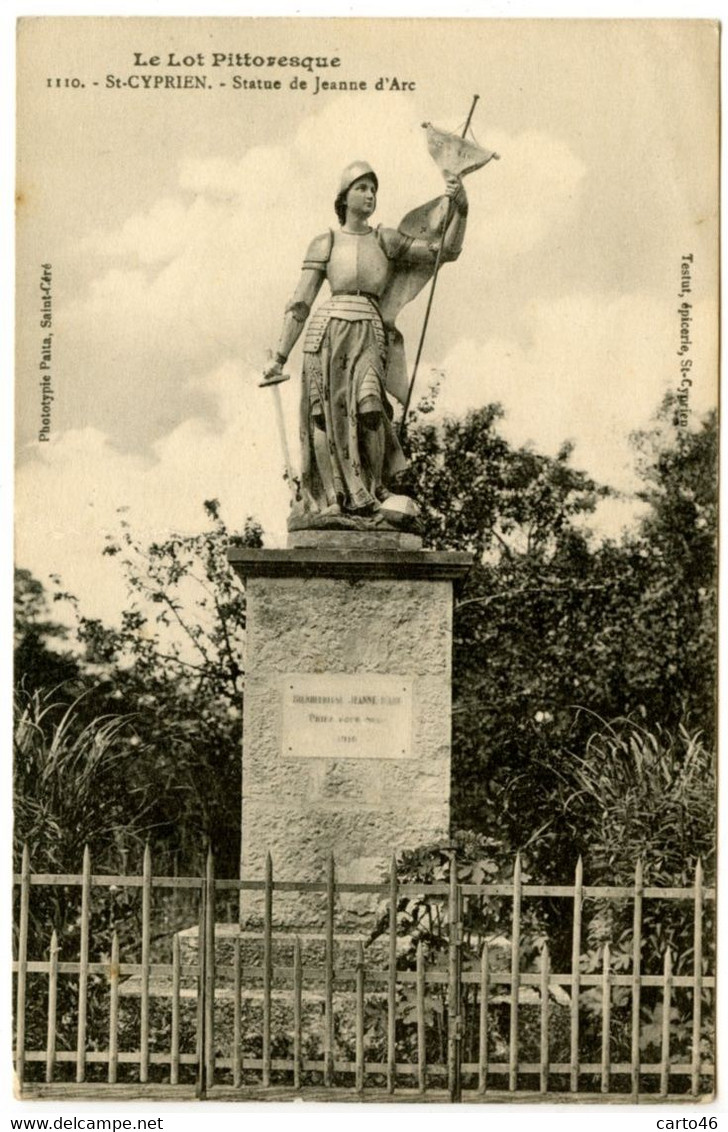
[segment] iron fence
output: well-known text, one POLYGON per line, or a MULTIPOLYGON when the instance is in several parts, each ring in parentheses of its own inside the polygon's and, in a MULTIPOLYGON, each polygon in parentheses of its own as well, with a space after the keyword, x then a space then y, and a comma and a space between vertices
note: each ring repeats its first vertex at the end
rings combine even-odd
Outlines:
POLYGON ((26 848, 17 885, 15 1061, 22 1095, 226 1097, 273 1099, 304 1094, 318 1099, 465 1100, 691 1100, 712 1093, 714 1072, 710 1038, 715 978, 708 970, 705 917, 716 890, 704 885, 700 863, 691 887, 662 888, 645 885, 639 861, 632 886, 585 885, 580 861, 570 886, 525 883, 518 856, 509 883, 462 883, 453 861, 446 881, 399 883, 394 859, 387 883, 367 884, 338 881, 333 858, 320 882, 276 880, 269 855, 262 880, 218 879, 211 854, 202 876, 155 876, 148 847, 139 875, 94 874, 87 850, 79 874, 34 874, 26 848), (554 971, 548 938, 541 941, 537 963, 524 959, 524 909, 526 902, 546 900, 570 904, 571 968, 554 971), (652 900, 677 908, 693 934, 689 966, 666 945, 660 971, 643 970, 644 905, 652 900), (603 944, 600 970, 584 970, 584 910, 588 902, 632 907, 629 955, 617 957, 609 939, 603 944), (463 939, 463 911, 472 900, 506 902, 510 910, 508 936, 463 939), (424 933, 405 955, 401 931, 402 906, 412 900, 443 910, 439 949, 424 933), (353 935, 342 931, 341 901, 354 896, 380 906, 381 932, 353 935), (286 894, 319 900, 321 916, 314 932, 276 919, 276 906, 286 894), (216 908, 254 895, 260 906, 255 923, 216 924, 216 908), (195 924, 185 933, 163 916, 170 903, 195 924), (64 922, 45 935, 42 918, 64 922), (648 1033, 643 1010, 648 997, 651 1010, 648 1033), (643 1050, 657 1048, 660 1056, 645 1060, 643 1050))

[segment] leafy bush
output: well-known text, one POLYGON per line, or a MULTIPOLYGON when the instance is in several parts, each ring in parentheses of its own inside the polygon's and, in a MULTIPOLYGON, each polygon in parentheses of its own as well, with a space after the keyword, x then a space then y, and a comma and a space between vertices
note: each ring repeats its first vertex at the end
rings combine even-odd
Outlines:
POLYGON ((700 734, 691 735, 681 726, 674 735, 659 726, 649 730, 632 719, 619 719, 602 725, 589 739, 583 756, 573 754, 560 772, 559 794, 563 819, 580 846, 594 883, 630 884, 638 858, 642 860, 646 882, 658 886, 688 886, 693 883, 697 861, 701 859, 707 876, 713 877, 715 861, 715 808, 716 784, 714 752, 705 745, 700 734))
POLYGON ((97 866, 117 865, 120 840, 143 839, 145 804, 135 784, 138 741, 130 718, 114 714, 85 721, 81 697, 66 707, 50 694, 36 693, 17 696, 14 738, 14 800, 16 857, 20 857, 23 845, 27 843, 36 872, 77 872, 87 845, 97 866))

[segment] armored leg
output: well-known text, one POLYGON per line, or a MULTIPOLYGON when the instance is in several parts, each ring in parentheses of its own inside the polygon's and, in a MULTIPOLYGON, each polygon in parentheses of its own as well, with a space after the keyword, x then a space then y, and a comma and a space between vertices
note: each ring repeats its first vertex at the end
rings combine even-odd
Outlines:
POLYGON ((313 425, 312 434, 316 465, 326 498, 327 507, 333 507, 337 505, 337 501, 331 467, 331 460, 323 416, 314 415, 312 421, 313 425))
POLYGON ((384 462, 385 448, 384 430, 381 411, 363 413, 360 417, 361 426, 360 435, 364 460, 369 477, 368 489, 375 498, 381 498, 383 493, 382 476, 384 462))

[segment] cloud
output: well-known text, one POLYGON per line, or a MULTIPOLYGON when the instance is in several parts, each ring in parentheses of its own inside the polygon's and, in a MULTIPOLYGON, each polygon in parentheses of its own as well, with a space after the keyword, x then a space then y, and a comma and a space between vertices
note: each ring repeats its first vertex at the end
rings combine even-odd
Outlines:
MULTIPOLYGON (((215 400, 223 426, 216 428, 202 418, 185 419, 156 443, 148 457, 120 451, 106 435, 92 428, 68 431, 36 450, 33 458, 18 470, 16 485, 17 561, 45 581, 50 571, 61 576, 64 587, 80 597, 83 613, 109 620, 116 617, 124 601, 125 590, 117 560, 101 556, 106 534, 118 532, 120 507, 133 532, 144 542, 159 538, 173 530, 190 533, 204 529, 203 499, 219 497, 229 526, 242 528, 248 514, 264 520, 267 530, 266 545, 284 545, 288 501, 270 391, 260 390, 238 364, 227 363, 201 380, 215 400)), ((284 401, 290 434, 296 417, 295 392, 291 389, 284 401)))
MULTIPOLYGON (((355 96, 340 96, 303 121, 291 145, 256 146, 236 160, 222 157, 183 161, 179 171, 179 196, 168 196, 129 218, 117 230, 91 233, 84 245, 98 259, 100 272, 86 295, 63 310, 64 338, 69 356, 73 355, 80 381, 107 352, 112 317, 115 368, 122 366, 126 353, 135 361, 124 377, 133 386, 158 369, 166 383, 164 358, 199 370, 220 362, 225 351, 262 366, 265 347, 274 345, 283 306, 295 286, 303 254, 310 238, 335 222, 332 206, 340 169, 355 158, 365 157, 381 172, 381 220, 392 225, 418 200, 439 194, 443 181, 426 153, 414 106, 406 98, 389 113, 389 129, 369 136, 350 132, 354 114, 360 118, 360 105, 355 96)), ((583 168, 563 143, 538 132, 510 139, 502 136, 497 143, 507 156, 495 175, 493 165, 468 180, 474 203, 468 239, 470 265, 484 264, 495 250, 500 260, 533 247, 574 206, 571 202, 583 168)))
MULTIPOLYGON (((471 213, 468 237, 483 252, 483 262, 497 263, 499 272, 508 267, 509 261, 531 251, 548 239, 556 247, 560 246, 562 230, 573 222, 580 210, 582 184, 587 172, 586 167, 562 140, 538 131, 525 131, 512 138, 494 131, 489 137, 489 146, 502 155, 498 164, 486 167, 487 188, 483 205, 471 213)), ((469 187, 475 180, 467 180, 469 187)))
MULTIPOLYGON (((680 379, 676 311, 646 295, 614 295, 610 297, 577 293, 529 304, 518 325, 529 328, 525 337, 495 337, 482 344, 473 340, 462 340, 436 364, 445 374, 437 412, 457 415, 491 401, 501 402, 507 411, 501 430, 513 444, 533 443, 538 450, 554 453, 566 439, 575 442, 574 462, 604 483, 624 491, 634 490, 636 483, 629 433, 646 426, 667 392, 676 390, 680 379)), ((691 410, 696 420, 716 403, 714 341, 715 311, 712 303, 700 303, 694 308, 695 384, 691 391, 691 410)))
POLYGON ((147 212, 132 215, 116 231, 95 231, 84 240, 85 251, 100 257, 134 256, 144 265, 167 261, 180 254, 184 246, 184 233, 188 229, 189 215, 184 202, 180 199, 166 197, 156 202, 147 212))
MULTIPOLYGON (((366 158, 381 175, 379 219, 392 225, 416 203, 439 194, 442 179, 426 153, 421 123, 427 112, 414 95, 388 104, 388 130, 378 116, 368 132, 358 96, 339 95, 302 120, 295 137, 243 152, 181 160, 177 187, 113 228, 88 234, 83 247, 97 271, 85 294, 57 309, 56 369, 64 376, 54 408, 53 443, 19 450, 17 559, 40 575, 54 569, 98 616, 119 605, 123 596, 116 563, 100 556, 104 533, 116 528, 116 507, 127 506, 133 530, 150 539, 169 529, 200 530, 203 498, 220 497, 230 525, 240 525, 249 513, 259 517, 281 546, 288 504, 271 392, 256 387, 268 350, 276 344, 284 305, 295 287, 304 250, 312 236, 335 223, 332 206, 340 170, 353 159, 366 158)), ((503 156, 467 180, 472 207, 465 255, 440 288, 428 346, 429 360, 447 373, 439 410, 456 413, 499 399, 508 411, 502 428, 510 440, 553 452, 565 438, 576 441, 575 462, 604 481, 627 490, 634 484, 627 431, 645 425, 666 388, 674 388, 676 316, 666 303, 644 294, 604 294, 574 285, 564 260, 526 290, 533 300, 515 306, 506 289, 522 294, 529 263, 550 264, 549 251, 574 238, 574 220, 583 210, 584 165, 563 141, 542 131, 512 135, 489 133, 485 143, 503 156)), ((694 390, 694 408, 712 402, 714 310, 705 305, 695 313, 694 336, 704 353, 703 380, 694 390)), ((291 449, 296 454, 298 380, 281 387, 291 449)), ((298 355, 292 356, 289 372, 298 373, 298 355)), ((417 322, 411 313, 402 320, 406 328, 417 322)))
MULTIPOLYGON (((115 228, 89 234, 82 247, 98 268, 85 293, 58 310, 57 372, 69 375, 56 406, 56 429, 88 424, 108 434, 123 449, 146 451, 178 421, 200 416, 213 421, 217 404, 205 391, 203 375, 231 360, 259 373, 278 338, 283 309, 295 288, 304 252, 311 238, 335 222, 332 207, 341 167, 363 156, 381 173, 380 220, 393 225, 417 202, 440 194, 443 179, 426 152, 420 121, 425 113, 414 95, 391 105, 386 132, 377 121, 368 133, 357 95, 338 95, 302 121, 291 143, 256 146, 238 156, 188 157, 180 162, 177 192, 162 197, 115 228)), ((555 229, 572 210, 582 168, 563 142, 539 132, 495 139, 505 158, 468 179, 471 206, 467 270, 451 271, 451 286, 440 291, 434 336, 462 334, 468 310, 495 254, 501 269, 555 229)), ((425 296, 403 322, 421 317, 425 296)))
MULTIPOLYGON (((204 527, 203 499, 218 497, 230 527, 241 527, 249 514, 259 519, 266 529, 266 545, 284 545, 289 496, 282 478, 283 463, 272 390, 258 389, 256 371, 238 360, 229 359, 190 382, 191 391, 215 411, 178 421, 153 443, 146 454, 121 450, 109 436, 91 426, 55 434, 51 443, 37 447, 17 475, 17 560, 43 580, 51 570, 61 575, 65 586, 81 598, 84 612, 108 621, 117 616, 125 597, 117 560, 101 556, 105 534, 118 530, 118 508, 128 508, 124 515, 142 541, 159 538, 171 530, 194 532, 204 527)), ((507 412, 500 429, 512 444, 533 443, 538 450, 554 453, 566 438, 576 442, 573 464, 628 494, 636 485, 628 430, 645 426, 667 388, 675 387, 674 326, 670 312, 646 296, 614 296, 608 301, 575 294, 535 305, 526 314, 531 337, 491 339, 483 345, 471 339, 458 342, 440 363, 445 375, 437 412, 459 414, 490 401, 501 401, 507 412)), ((601 533, 615 536, 636 517, 633 500, 602 503, 595 521, 601 533)), ((298 464, 298 379, 279 386, 289 444, 298 464)), ((707 380, 690 391, 696 417, 715 402, 711 383, 707 380)), ((695 312, 696 342, 714 321, 714 312, 699 305, 695 312)))

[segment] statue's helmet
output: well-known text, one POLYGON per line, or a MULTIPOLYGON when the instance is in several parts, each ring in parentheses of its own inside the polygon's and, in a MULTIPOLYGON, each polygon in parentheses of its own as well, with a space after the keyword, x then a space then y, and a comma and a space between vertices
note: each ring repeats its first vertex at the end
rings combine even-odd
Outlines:
POLYGON ((358 180, 363 177, 368 175, 372 177, 375 185, 375 190, 378 190, 378 179, 372 167, 366 161, 355 161, 347 166, 342 173, 338 190, 339 196, 347 192, 350 187, 358 180))

